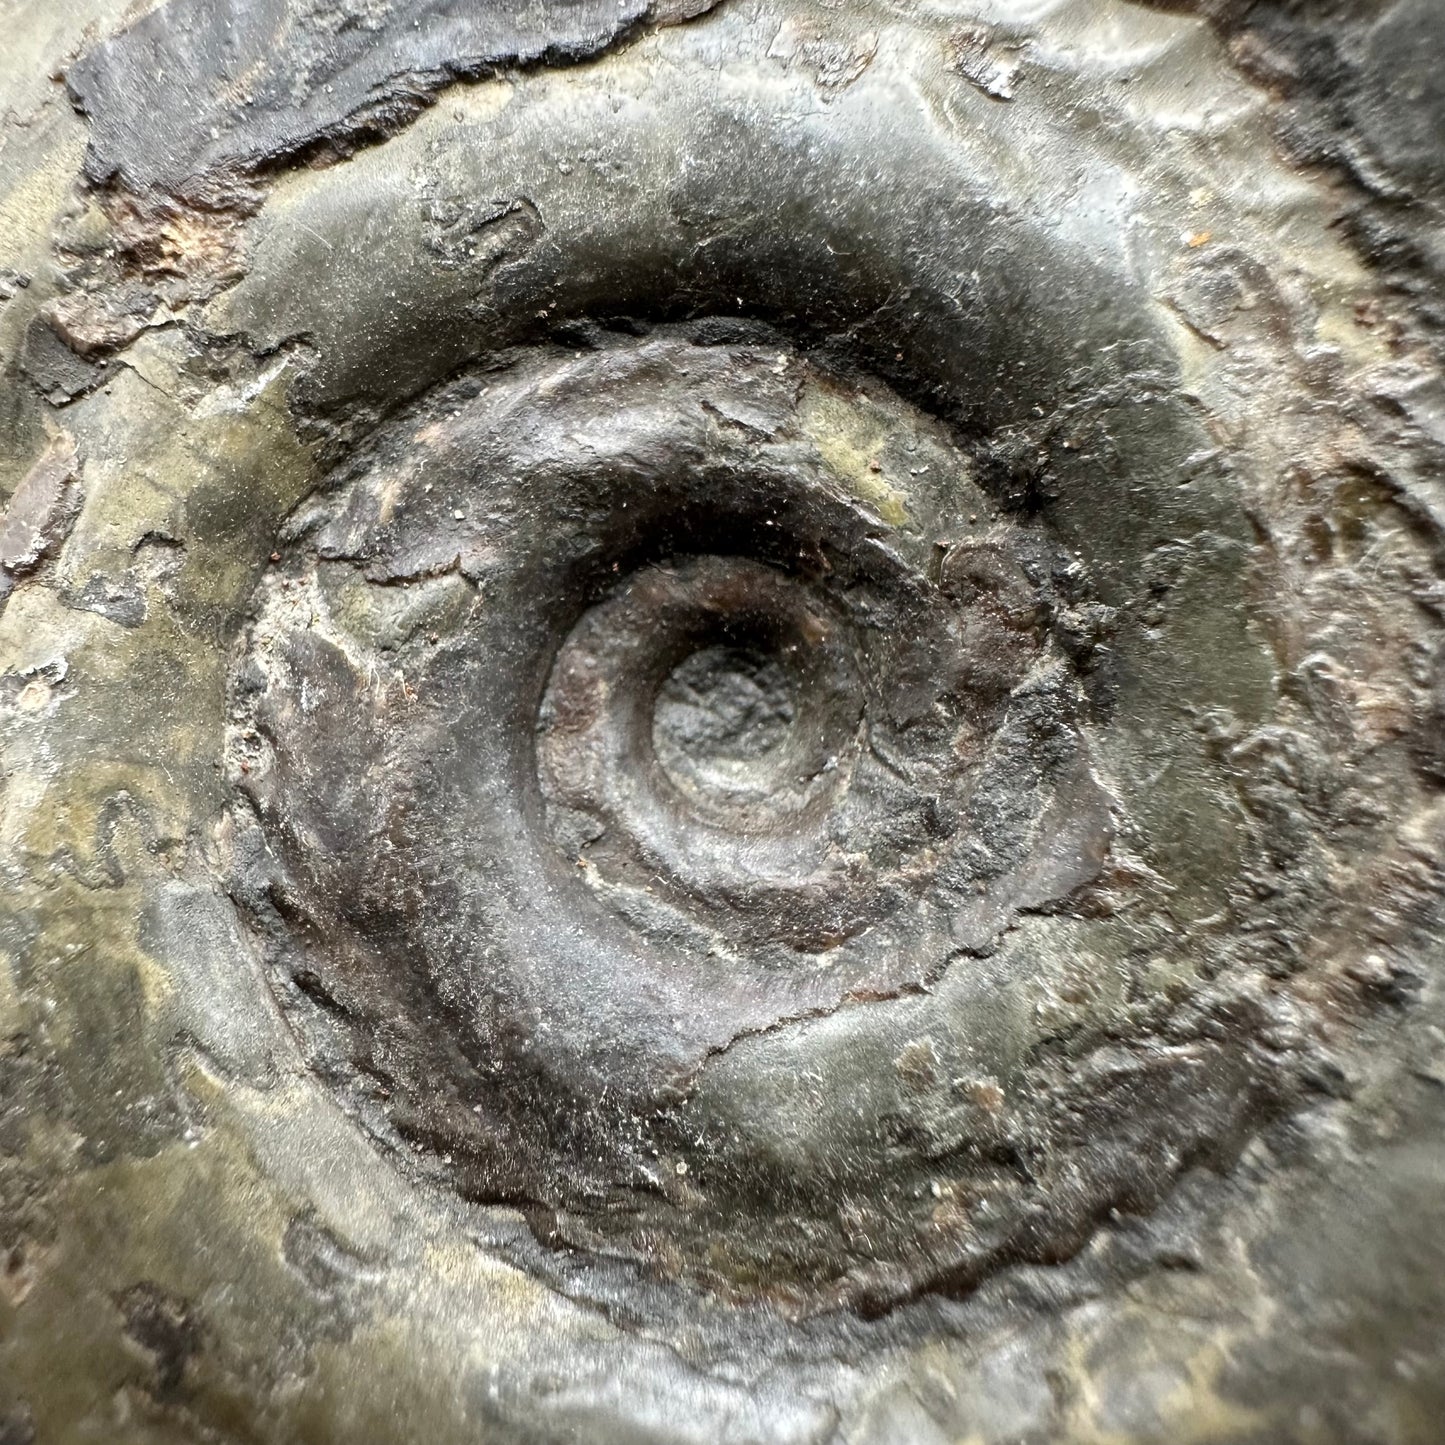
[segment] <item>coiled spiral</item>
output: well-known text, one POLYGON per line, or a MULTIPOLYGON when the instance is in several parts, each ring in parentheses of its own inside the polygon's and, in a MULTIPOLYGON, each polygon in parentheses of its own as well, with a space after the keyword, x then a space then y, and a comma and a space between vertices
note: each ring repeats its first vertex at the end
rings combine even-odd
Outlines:
MULTIPOLYGON (((1103 234, 1087 210, 1060 224, 1033 178, 1020 194, 911 102, 878 99, 892 72, 884 63, 790 131, 752 124, 756 95, 719 88, 702 112, 641 81, 645 101, 598 116, 586 79, 544 78, 469 125, 430 140, 423 192, 500 198, 446 211, 471 240, 444 244, 431 200, 415 212, 424 247, 391 238, 376 279, 349 273, 341 319, 309 236, 354 223, 340 190, 275 232, 292 269, 319 276, 307 327, 318 355, 299 394, 337 461, 328 482, 287 521, 232 680, 237 895, 261 928, 282 1000, 317 1068, 376 1138, 424 1174, 479 1205, 521 1209, 537 1242, 788 1309, 885 1309, 930 1290, 963 1291, 1004 1262, 1068 1257, 1112 1208, 1149 1208, 1190 1163, 1228 1160, 1258 1122, 1296 1097, 1311 1048, 1308 1001, 1268 981, 1289 976, 1326 895, 1314 827, 1260 802, 1259 781, 1313 726, 1280 703, 1277 617, 1243 497, 1266 468, 1249 446, 1217 447, 1182 370, 1178 325, 1137 282, 1138 266, 1173 267, 1178 233, 1103 234), (875 131, 884 116, 915 187, 880 221, 875 131), (690 163, 667 189, 631 189, 629 166, 655 166, 659 138, 690 163), (593 124, 606 126, 608 159, 538 171, 529 146, 583 155, 593 124), (728 134, 756 164, 723 164, 715 141, 728 134)), ((1102 144, 1036 111, 1059 173, 1102 144)), ((267 294, 241 286, 225 302, 228 325, 262 327, 267 294)), ((791 64, 759 84, 780 103, 815 82, 791 64)), ((938 84, 925 52, 899 52, 896 70, 938 84)), ((417 205, 386 171, 375 182, 403 216, 417 205)), ((1210 296, 1233 262, 1201 261, 1210 296)))

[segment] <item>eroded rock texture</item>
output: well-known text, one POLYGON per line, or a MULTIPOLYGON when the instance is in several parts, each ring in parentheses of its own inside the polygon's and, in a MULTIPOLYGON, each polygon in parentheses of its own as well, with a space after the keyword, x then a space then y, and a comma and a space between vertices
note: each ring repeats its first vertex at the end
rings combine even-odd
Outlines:
POLYGON ((1436 1442, 1445 1413, 1445 1017, 1442 1012, 1442 262, 1444 25, 1430 4, 707 4, 65 3, 15 7, 0 173, 3 800, 0 1050, 0 1441, 1178 1441, 1436 1442))

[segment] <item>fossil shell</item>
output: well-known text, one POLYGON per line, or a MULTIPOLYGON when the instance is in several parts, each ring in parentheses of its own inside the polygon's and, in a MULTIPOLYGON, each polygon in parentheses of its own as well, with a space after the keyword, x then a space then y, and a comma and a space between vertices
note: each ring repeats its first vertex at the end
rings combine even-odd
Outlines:
POLYGON ((27 150, 0 154, 7 366, 0 636, 7 886, 0 1056, 0 1438, 784 1440, 1431 1439, 1439 1404, 1441 739, 1438 140, 1423 6, 1403 0, 1362 21, 1217 5, 1206 22, 1133 4, 552 4, 506 8, 173 1, 142 14, 75 0, 39 49, 77 52, 68 94, 20 96, 27 150), (1389 118, 1387 73, 1416 99, 1389 118))

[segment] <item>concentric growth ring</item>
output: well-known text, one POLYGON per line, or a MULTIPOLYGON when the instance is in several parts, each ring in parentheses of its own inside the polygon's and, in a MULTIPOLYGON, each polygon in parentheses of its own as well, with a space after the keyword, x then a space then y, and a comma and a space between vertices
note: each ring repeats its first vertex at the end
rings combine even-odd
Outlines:
POLYGON ((616 595, 589 611, 562 647, 544 705, 541 752, 544 794, 586 832, 577 859, 616 881, 658 870, 706 909, 718 902, 728 914, 764 913, 763 929, 823 947, 866 924, 868 914, 846 899, 867 885, 853 877, 826 825, 857 755, 864 698, 848 627, 804 587, 775 570, 741 558, 706 557, 642 570, 616 595))

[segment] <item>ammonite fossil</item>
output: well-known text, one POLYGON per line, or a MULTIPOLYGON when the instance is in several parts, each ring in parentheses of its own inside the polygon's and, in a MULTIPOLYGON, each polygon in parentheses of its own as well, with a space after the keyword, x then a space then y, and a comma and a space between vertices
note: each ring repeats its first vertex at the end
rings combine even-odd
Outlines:
POLYGON ((3 175, 6 519, 3 530, 5 1033, 0 1048, 0 1440, 1436 1441, 1442 1412, 1441 678, 1440 23, 1425 0, 1306 13, 1290 5, 683 3, 94 3, 17 14, 52 80, 16 73, 3 175))

